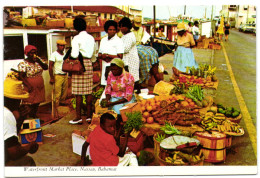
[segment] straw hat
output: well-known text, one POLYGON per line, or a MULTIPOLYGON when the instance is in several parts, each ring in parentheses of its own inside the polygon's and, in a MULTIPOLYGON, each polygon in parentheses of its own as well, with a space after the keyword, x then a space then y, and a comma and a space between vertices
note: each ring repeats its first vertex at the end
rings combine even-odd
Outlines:
POLYGON ((29 98, 29 93, 25 91, 22 83, 24 82, 14 78, 16 77, 10 73, 9 73, 4 81, 4 96, 9 98, 16 99, 24 99, 29 98))
POLYGON ((185 23, 181 22, 183 23, 178 23, 177 27, 177 31, 179 31, 186 30, 186 26, 185 23))
POLYGON ((138 15, 134 17, 134 25, 137 27, 141 27, 142 25, 141 21, 142 23, 142 17, 139 15, 138 15))
POLYGON ((66 41, 62 40, 57 40, 56 43, 60 45, 66 45, 67 44, 66 41))

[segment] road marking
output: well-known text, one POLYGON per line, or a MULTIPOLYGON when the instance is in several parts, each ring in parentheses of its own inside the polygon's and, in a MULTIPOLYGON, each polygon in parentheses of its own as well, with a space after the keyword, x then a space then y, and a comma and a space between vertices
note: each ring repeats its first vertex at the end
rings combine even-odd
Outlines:
POLYGON ((224 54, 226 61, 227 66, 231 79, 238 102, 240 106, 240 107, 246 127, 248 131, 249 137, 251 141, 256 158, 257 156, 257 142, 256 133, 256 129, 252 121, 252 119, 250 115, 243 97, 242 96, 242 95, 236 81, 227 55, 223 42, 221 42, 221 45, 223 49, 224 54))

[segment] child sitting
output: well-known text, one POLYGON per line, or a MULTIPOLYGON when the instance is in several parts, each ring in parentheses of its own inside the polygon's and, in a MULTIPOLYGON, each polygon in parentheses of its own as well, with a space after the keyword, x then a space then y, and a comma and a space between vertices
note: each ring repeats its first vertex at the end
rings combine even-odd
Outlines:
POLYGON ((114 137, 116 128, 116 119, 112 114, 108 113, 105 113, 101 116, 100 121, 100 126, 97 126, 90 134, 86 141, 83 145, 82 147, 81 160, 80 164, 82 165, 86 165, 86 153, 88 148, 89 150, 90 156, 93 164, 91 166, 120 166, 134 165, 138 166, 136 155, 135 156, 132 152, 125 154, 126 150, 127 140, 128 142, 129 133, 126 134, 126 141, 122 147, 121 148, 119 143, 117 146, 117 143, 114 137))

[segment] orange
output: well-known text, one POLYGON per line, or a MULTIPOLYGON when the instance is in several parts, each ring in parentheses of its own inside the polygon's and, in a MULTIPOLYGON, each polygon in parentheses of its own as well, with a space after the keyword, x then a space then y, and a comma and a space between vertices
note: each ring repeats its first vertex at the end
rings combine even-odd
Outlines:
POLYGON ((146 100, 141 100, 141 105, 144 106, 145 106, 146 102, 146 100))
POLYGON ((185 107, 189 106, 189 103, 186 101, 181 101, 181 105, 185 107))
POLYGON ((141 109, 143 113, 146 109, 145 106, 142 106, 141 109))
POLYGON ((147 111, 143 113, 143 117, 146 118, 148 118, 150 116, 149 111, 148 113, 147 111))
POLYGON ((146 123, 146 118, 142 117, 143 124, 144 123, 146 123))
POLYGON ((149 105, 146 107, 147 111, 152 111, 153 109, 154 108, 150 105, 149 105))
POLYGON ((153 105, 152 107, 154 111, 155 110, 157 109, 157 105, 153 105))
POLYGON ((152 117, 148 117, 146 121, 146 122, 150 124, 154 122, 154 118, 152 117))

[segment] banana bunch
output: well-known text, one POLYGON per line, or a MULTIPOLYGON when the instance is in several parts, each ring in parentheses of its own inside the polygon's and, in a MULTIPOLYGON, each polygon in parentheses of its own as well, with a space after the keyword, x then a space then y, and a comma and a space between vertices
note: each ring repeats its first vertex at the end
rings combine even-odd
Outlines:
POLYGON ((221 114, 217 113, 216 112, 215 116, 213 112, 207 112, 203 118, 201 122, 202 125, 206 131, 213 130, 217 128, 219 124, 220 126, 224 120, 227 120, 224 118, 226 117, 221 114))
POLYGON ((173 157, 166 157, 165 160, 167 163, 179 165, 183 165, 186 163, 184 162, 183 162, 182 158, 178 156, 178 155, 180 151, 175 151, 173 157))
POLYGON ((222 123, 222 125, 218 125, 217 128, 219 132, 231 132, 240 133, 240 129, 241 127, 236 123, 234 123, 228 120, 224 120, 222 123))

